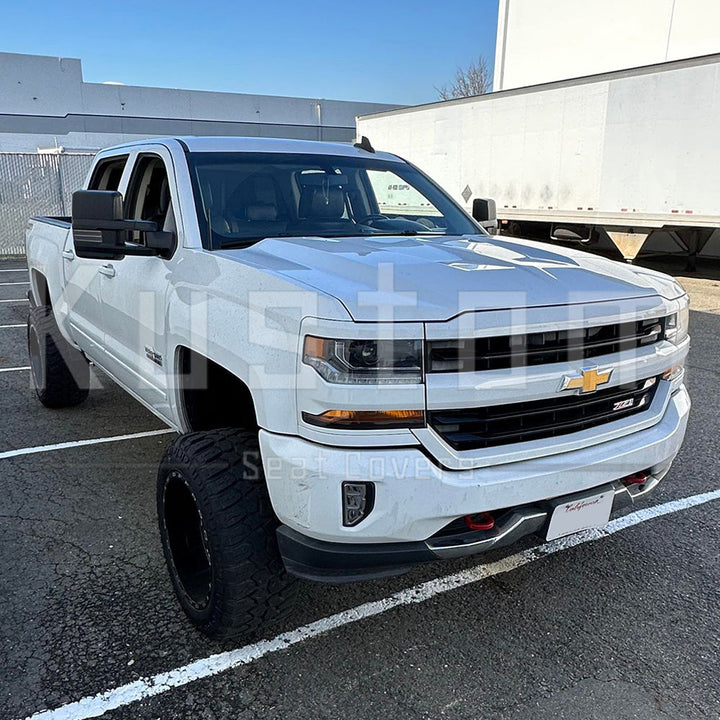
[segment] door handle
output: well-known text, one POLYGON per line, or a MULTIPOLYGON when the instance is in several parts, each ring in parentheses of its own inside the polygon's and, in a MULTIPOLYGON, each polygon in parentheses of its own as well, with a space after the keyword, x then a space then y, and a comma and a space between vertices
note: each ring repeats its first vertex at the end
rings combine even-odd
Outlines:
POLYGON ((116 274, 115 267, 111 264, 100 266, 99 271, 100 273, 110 278, 114 277, 116 274))
POLYGON ((69 250, 64 250, 66 251, 62 251, 62 257, 67 260, 70 261, 74 260, 75 256, 73 252, 69 250))

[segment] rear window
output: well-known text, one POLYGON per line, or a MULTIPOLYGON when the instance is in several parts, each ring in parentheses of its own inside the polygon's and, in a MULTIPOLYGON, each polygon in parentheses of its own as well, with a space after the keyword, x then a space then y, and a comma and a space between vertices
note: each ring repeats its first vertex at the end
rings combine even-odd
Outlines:
POLYGON ((123 172, 128 160, 128 155, 109 158, 105 158, 98 162, 92 174, 88 189, 93 190, 118 190, 123 172))

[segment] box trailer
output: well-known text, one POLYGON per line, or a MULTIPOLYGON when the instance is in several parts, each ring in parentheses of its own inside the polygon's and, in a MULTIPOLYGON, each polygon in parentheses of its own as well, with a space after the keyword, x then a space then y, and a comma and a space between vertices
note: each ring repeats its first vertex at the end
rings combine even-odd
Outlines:
POLYGON ((720 256, 720 142, 720 54, 710 55, 363 116, 357 119, 358 135, 368 136, 375 147, 395 153, 420 166, 470 211, 474 198, 491 197, 495 199, 502 234, 581 243, 607 249, 617 248, 628 261, 640 253, 687 252, 692 265, 699 254, 720 256))

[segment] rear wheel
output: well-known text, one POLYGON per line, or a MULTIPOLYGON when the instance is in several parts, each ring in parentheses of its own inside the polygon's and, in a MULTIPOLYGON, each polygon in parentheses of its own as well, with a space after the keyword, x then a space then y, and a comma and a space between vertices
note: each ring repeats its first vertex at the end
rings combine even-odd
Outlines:
POLYGON ((62 336, 57 326, 51 306, 37 306, 29 311, 27 332, 28 350, 33 381, 39 399, 46 407, 53 408, 71 407, 82 403, 87 397, 89 390, 89 365, 83 355, 62 336))
POLYGON ((253 636, 269 622, 282 616, 291 608, 295 581, 286 572, 278 550, 275 532, 278 522, 272 510, 263 472, 256 433, 232 429, 185 434, 171 445, 161 463, 158 474, 157 503, 160 534, 172 583, 182 608, 196 627, 212 638, 222 639, 253 636))

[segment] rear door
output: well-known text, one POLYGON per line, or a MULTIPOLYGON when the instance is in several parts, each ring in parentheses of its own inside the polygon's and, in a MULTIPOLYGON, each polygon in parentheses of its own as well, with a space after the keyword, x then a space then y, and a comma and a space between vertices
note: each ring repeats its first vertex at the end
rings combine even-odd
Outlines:
MULTIPOLYGON (((172 373, 172 359, 166 355, 166 298, 169 288, 173 262, 156 256, 145 257, 127 256, 121 260, 108 263, 101 285, 107 370, 125 386, 153 407, 160 409, 166 405, 168 393, 167 373, 172 373)), ((179 233, 176 219, 177 193, 173 182, 174 174, 171 155, 164 146, 149 146, 134 157, 124 190, 125 217, 129 219, 150 220, 157 223, 159 229, 179 233)), ((141 245, 144 238, 137 232, 131 240, 141 245)))
MULTIPOLYGON (((106 260, 82 258, 75 255, 72 230, 67 236, 62 254, 65 285, 64 298, 68 320, 73 336, 84 351, 94 360, 103 364, 104 348, 103 311, 101 297, 103 273, 107 264, 106 260)), ((120 155, 109 155, 98 160, 94 169, 87 190, 118 190, 128 161, 128 153, 120 155)))

